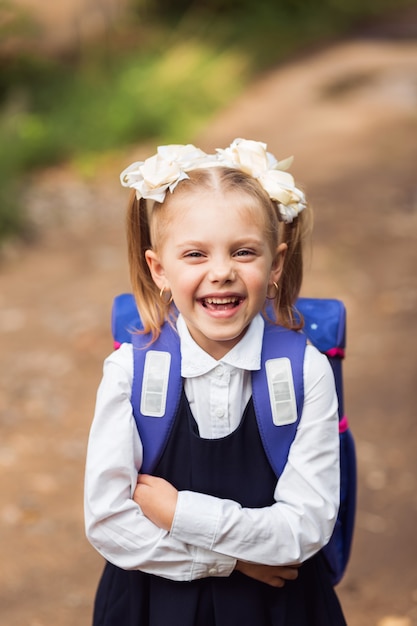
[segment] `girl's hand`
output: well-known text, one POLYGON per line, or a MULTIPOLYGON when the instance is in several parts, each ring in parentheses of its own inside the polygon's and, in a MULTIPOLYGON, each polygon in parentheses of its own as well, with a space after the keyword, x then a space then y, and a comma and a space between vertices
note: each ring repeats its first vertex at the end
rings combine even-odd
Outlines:
POLYGON ((137 485, 133 495, 133 499, 140 507, 145 516, 149 519, 156 525, 161 528, 168 531, 171 529, 177 502, 178 492, 169 482, 164 479, 144 474, 139 474, 137 481, 137 485))
POLYGON ((242 561, 237 561, 235 568, 235 570, 240 572, 247 576, 274 587, 283 587, 286 581, 295 580, 298 575, 298 569, 299 565, 277 566, 272 566, 246 562, 242 561))

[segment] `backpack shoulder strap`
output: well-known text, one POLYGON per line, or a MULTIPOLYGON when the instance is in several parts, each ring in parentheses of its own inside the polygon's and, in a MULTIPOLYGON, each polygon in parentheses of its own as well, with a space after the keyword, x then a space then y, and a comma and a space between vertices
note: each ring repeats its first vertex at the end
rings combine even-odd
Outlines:
POLYGON ((181 364, 179 338, 175 329, 170 324, 165 323, 157 340, 150 345, 150 336, 146 334, 132 334, 134 369, 132 393, 131 398, 134 416, 143 446, 143 458, 142 469, 143 473, 149 473, 153 471, 161 456, 168 440, 180 400, 182 389, 181 364))
POLYGON ((115 297, 113 303, 111 324, 115 350, 125 342, 133 345, 133 382, 131 398, 134 417, 143 446, 143 455, 142 472, 151 473, 162 454, 169 436, 181 395, 182 385, 180 370, 180 358, 179 339, 176 331, 169 323, 165 323, 157 340, 151 344, 151 336, 140 332, 143 327, 133 294, 123 293, 115 297))
MULTIPOLYGON (((182 387, 179 340, 176 330, 167 323, 162 327, 160 337, 151 344, 149 335, 137 332, 143 327, 132 293, 125 293, 115 297, 112 312, 112 330, 116 348, 123 342, 131 342, 133 346, 134 370, 132 394, 133 413, 143 446, 143 462, 142 469, 146 474, 152 471, 162 454, 169 436, 181 396, 182 387)), ((261 359, 261 369, 252 373, 253 400, 258 426, 266 453, 277 476, 281 474, 300 419, 304 400, 303 367, 306 338, 301 334, 266 322, 261 359)))
MULTIPOLYGON (((282 473, 301 416, 304 398, 303 367, 306 340, 303 335, 272 324, 266 324, 261 359, 261 369, 252 373, 253 398, 256 417, 263 444, 269 460, 277 476, 282 473)), ((150 339, 149 335, 136 333, 131 336, 133 346, 134 372, 132 392, 132 403, 134 416, 143 446, 143 459, 142 472, 147 473, 152 471, 160 459, 169 437, 182 392, 182 386, 179 338, 175 329, 167 323, 161 328, 161 334, 155 342, 149 345, 150 339)))
POLYGON ((278 478, 281 474, 286 463, 291 445, 294 439, 301 416, 304 402, 304 391, 303 368, 306 343, 306 337, 301 333, 289 330, 275 324, 266 323, 261 358, 261 369, 256 371, 252 372, 252 393, 257 422, 263 445, 269 461, 278 478))

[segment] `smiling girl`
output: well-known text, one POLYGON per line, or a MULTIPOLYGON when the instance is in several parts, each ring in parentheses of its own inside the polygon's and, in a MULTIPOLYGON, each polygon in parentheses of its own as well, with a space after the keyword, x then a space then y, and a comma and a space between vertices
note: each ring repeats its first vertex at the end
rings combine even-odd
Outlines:
POLYGON ((300 424, 286 465, 278 481, 270 466, 259 435, 252 399, 251 372, 260 369, 265 325, 276 323, 296 332, 300 327, 294 306, 302 281, 302 242, 309 216, 304 196, 285 169, 290 161, 278 162, 259 141, 235 140, 230 147, 210 156, 192 146, 163 146, 147 161, 133 164, 122 173, 122 184, 134 189, 128 212, 128 243, 132 285, 150 349, 165 323, 174 324, 180 340, 183 393, 168 442, 152 476, 141 472, 143 449, 133 415, 131 399, 133 371, 132 344, 124 344, 106 360, 88 447, 85 492, 86 536, 107 561, 96 595, 94 626, 282 626, 337 626, 346 624, 321 552, 331 536, 338 510, 339 478, 337 402, 332 372, 326 358, 307 345, 304 360, 304 404, 300 424), (275 323, 265 314, 266 301, 273 303, 275 323))

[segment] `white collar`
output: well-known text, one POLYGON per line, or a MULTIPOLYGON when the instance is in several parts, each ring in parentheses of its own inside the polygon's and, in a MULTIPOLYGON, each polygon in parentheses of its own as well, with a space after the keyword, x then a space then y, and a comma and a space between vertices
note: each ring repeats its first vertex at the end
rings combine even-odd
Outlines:
POLYGON ((203 350, 192 338, 186 325, 184 318, 179 314, 177 321, 177 329, 179 334, 181 345, 181 376, 185 378, 189 378, 205 374, 213 369, 220 363, 226 364, 233 367, 248 370, 259 370, 261 366, 261 355, 264 326, 264 321, 260 313, 255 317, 250 324, 247 331, 241 340, 223 357, 219 361, 215 359, 203 350))

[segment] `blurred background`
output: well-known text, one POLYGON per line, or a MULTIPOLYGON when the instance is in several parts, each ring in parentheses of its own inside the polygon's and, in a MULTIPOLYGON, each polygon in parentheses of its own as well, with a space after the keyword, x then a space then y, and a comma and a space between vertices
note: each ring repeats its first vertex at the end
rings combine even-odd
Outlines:
POLYGON ((103 562, 84 539, 82 500, 85 450, 103 358, 111 351, 110 312, 113 295, 129 289, 124 238, 125 190, 119 187, 119 172, 132 161, 150 156, 159 143, 194 143, 207 150, 225 146, 238 136, 264 141, 279 159, 295 154, 293 173, 315 209, 315 230, 303 290, 304 295, 342 298, 348 309, 348 339, 345 372, 346 409, 357 443, 359 478, 357 528, 349 570, 338 589, 350 626, 414 626, 417 622, 416 388, 417 230, 417 2, 413 0, 217 0, 153 0, 61 0, 53 4, 29 0, 0 0, 0 513, 0 624, 7 626, 64 626, 90 623, 93 597, 103 562))

